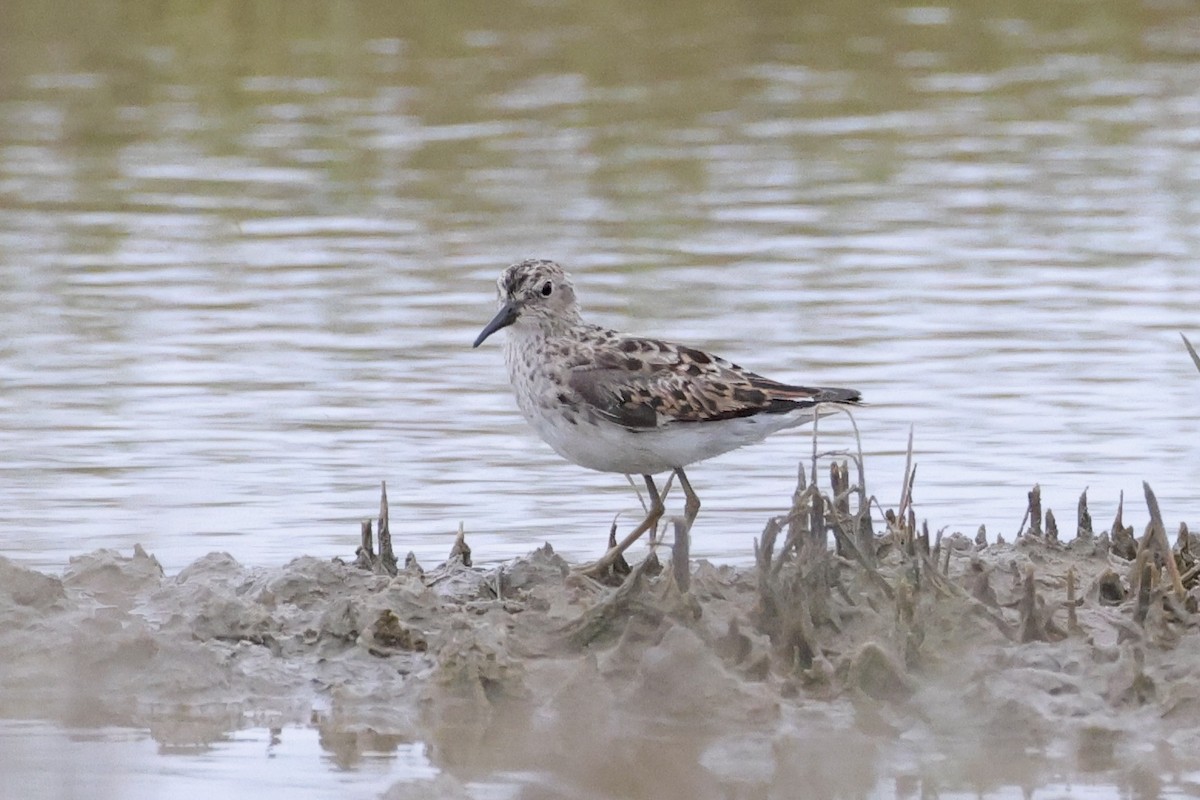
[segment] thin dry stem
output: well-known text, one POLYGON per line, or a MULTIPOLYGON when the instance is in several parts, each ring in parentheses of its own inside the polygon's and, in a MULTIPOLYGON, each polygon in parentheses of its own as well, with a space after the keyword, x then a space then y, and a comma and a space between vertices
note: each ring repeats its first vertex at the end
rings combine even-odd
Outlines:
POLYGON ((912 491, 915 478, 915 467, 913 463, 914 426, 910 425, 906 454, 906 459, 902 492, 896 516, 903 519, 912 499, 912 491))
POLYGON ((810 484, 814 486, 818 485, 818 475, 817 471, 818 455, 819 424, 820 414, 820 405, 814 410, 814 415, 811 432, 811 442, 812 450, 810 484))
POLYGON ((1181 333, 1181 337, 1197 369, 1200 370, 1200 356, 1185 335, 1181 333))

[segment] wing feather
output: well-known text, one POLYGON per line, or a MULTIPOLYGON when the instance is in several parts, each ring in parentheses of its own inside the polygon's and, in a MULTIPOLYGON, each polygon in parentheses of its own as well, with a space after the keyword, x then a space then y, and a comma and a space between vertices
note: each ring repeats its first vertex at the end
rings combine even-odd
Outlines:
POLYGON ((700 423, 764 414, 784 413, 826 402, 853 404, 861 397, 856 390, 788 385, 770 380, 724 360, 698 350, 635 337, 622 337, 615 347, 598 348, 590 361, 572 368, 568 376, 569 386, 595 414, 632 430, 651 430, 673 423, 700 423))

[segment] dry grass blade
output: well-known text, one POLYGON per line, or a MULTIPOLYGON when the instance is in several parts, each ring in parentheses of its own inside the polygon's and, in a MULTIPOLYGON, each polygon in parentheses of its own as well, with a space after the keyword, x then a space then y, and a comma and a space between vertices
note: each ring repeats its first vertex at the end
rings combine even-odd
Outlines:
MULTIPOLYGON (((848 520, 844 519, 831 527, 835 537, 840 555, 847 555, 860 564, 868 578, 891 599, 894 595, 894 590, 879 574, 876 568, 874 553, 874 538, 870 528, 870 509, 873 498, 866 494, 864 462, 860 432, 855 420, 849 409, 843 409, 852 423, 858 455, 839 453, 855 460, 858 473, 858 483, 853 490, 861 497, 857 510, 848 520)), ((826 529, 824 510, 826 506, 836 515, 838 505, 835 498, 825 498, 819 491, 817 482, 819 451, 817 441, 818 432, 814 423, 811 470, 812 483, 807 490, 810 494, 810 534, 814 537, 823 536, 826 529)), ((911 462, 912 432, 910 427, 909 450, 911 462)), ((910 481, 912 476, 911 470, 905 472, 910 481)))
POLYGON ((1200 356, 1185 335, 1181 333, 1181 337, 1192 359, 1198 370, 1200 370, 1200 356))
POLYGON ((902 493, 896 517, 903 518, 911 502, 913 485, 915 477, 915 468, 913 462, 913 452, 914 426, 910 425, 907 447, 906 460, 902 493))
POLYGON ((1174 556, 1173 551, 1167 537, 1156 497, 1147 482, 1142 482, 1151 519, 1151 526, 1154 539, 1166 564, 1167 570, 1176 596, 1180 601, 1184 600, 1186 594, 1174 556))
POLYGON ((806 517, 800 513, 800 509, 804 507, 807 490, 804 465, 801 461, 797 471, 797 484, 792 496, 791 512, 788 516, 788 528, 785 541, 790 542, 800 541, 802 537, 808 530, 804 525, 806 517))
POLYGON ((872 564, 874 563, 875 540, 870 508, 873 498, 867 494, 865 479, 865 460, 863 452, 860 432, 854 417, 849 408, 839 408, 847 416, 853 429, 857 452, 845 455, 855 462, 858 475, 857 485, 853 487, 859 498, 858 507, 852 518, 855 526, 858 548, 865 553, 872 564))
POLYGON ((860 432, 853 414, 849 408, 841 407, 837 409, 846 415, 853 429, 856 445, 856 453, 848 453, 844 455, 856 464, 858 475, 857 489, 863 504, 867 503, 868 497, 866 493, 865 480, 864 457, 860 432))
POLYGON ((814 414, 811 431, 811 443, 812 447, 810 484, 813 486, 818 486, 818 448, 819 432, 820 408, 819 405, 814 414))

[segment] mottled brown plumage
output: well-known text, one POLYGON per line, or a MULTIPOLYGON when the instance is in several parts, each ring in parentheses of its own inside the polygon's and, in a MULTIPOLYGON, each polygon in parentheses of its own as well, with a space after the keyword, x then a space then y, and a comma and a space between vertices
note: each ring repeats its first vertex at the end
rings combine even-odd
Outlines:
POLYGON ((696 349, 618 334, 601 338, 590 352, 590 363, 575 367, 569 372, 568 385, 585 402, 593 406, 602 417, 630 429, 643 430, 678 423, 705 423, 763 414, 780 414, 813 407, 820 402, 857 403, 860 394, 852 390, 813 388, 783 384, 758 375, 734 364, 696 349))
POLYGON ((790 385, 771 380, 723 359, 691 347, 621 333, 583 322, 570 277, 555 261, 529 260, 508 267, 497 280, 501 309, 475 340, 475 347, 501 328, 509 328, 505 355, 520 410, 543 439, 563 457, 589 469, 644 475, 655 506, 641 526, 600 562, 606 565, 661 516, 661 502, 650 475, 670 470, 677 474, 688 498, 688 526, 700 505, 683 471, 685 466, 760 440, 775 431, 812 420, 822 405, 857 405, 861 396, 856 390, 790 385))

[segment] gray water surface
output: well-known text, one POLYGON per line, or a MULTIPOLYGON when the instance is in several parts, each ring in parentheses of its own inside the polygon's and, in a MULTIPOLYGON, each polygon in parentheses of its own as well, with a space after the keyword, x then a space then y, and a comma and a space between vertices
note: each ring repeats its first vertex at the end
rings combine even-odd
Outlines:
MULTIPOLYGON (((918 512, 935 528, 1014 534, 1032 482, 1065 518, 1086 486, 1099 519, 1150 479, 1171 521, 1196 512, 1200 383, 1177 332, 1200 334, 1200 63, 1195 10, 1188 5, 1103 2, 1062 18, 1040 4, 760 8, 730 17, 718 3, 691 3, 689 12, 610 4, 525 6, 508 15, 481 4, 393 9, 386 4, 309 6, 277 26, 284 5, 153 8, 94 2, 81 20, 67 4, 14 3, 5 27, 0 119, 0 515, 5 555, 52 569, 80 550, 143 544, 172 569, 216 548, 254 564, 353 552, 358 519, 374 513, 380 480, 389 481, 398 546, 438 560, 462 520, 481 560, 504 559, 546 539, 572 558, 596 554, 614 513, 638 508, 625 480, 564 464, 523 427, 508 391, 499 346, 468 347, 491 313, 496 273, 527 254, 559 259, 574 271, 586 311, 611 326, 697 344, 781 380, 859 387, 872 405, 858 414, 871 488, 890 506, 898 497, 908 425, 916 428, 918 512)), ((743 562, 766 517, 784 507, 809 438, 796 432, 694 468, 692 478, 704 502, 693 552, 743 562)))
MULTIPOLYGON (((1029 485, 1040 481, 1047 504, 1067 520, 1086 486, 1098 520, 1110 520, 1119 494, 1151 480, 1170 522, 1196 514, 1200 380, 1177 335, 1200 330, 1200 18, 1189 4, 1060 3, 762 6, 733 14, 716 2, 655 9, 621 3, 516 7, 364 4, 153 7, 126 3, 10 3, 0 37, 0 515, 5 555, 52 570, 81 550, 142 544, 173 570, 216 548, 252 564, 353 552, 358 520, 375 512, 380 480, 389 482, 398 548, 440 560, 461 520, 480 560, 505 559, 547 539, 573 559, 597 554, 614 513, 638 509, 625 480, 566 465, 524 427, 509 393, 499 345, 468 346, 492 311, 495 275, 521 256, 555 257, 574 271, 585 310, 604 324, 701 346, 780 380, 860 387, 871 406, 858 414, 870 488, 889 506, 898 500, 908 426, 915 425, 918 512, 936 529, 1015 534, 1029 485)), ((744 562, 767 516, 784 508, 810 441, 799 431, 692 469, 704 508, 695 529, 695 555, 744 562)), ((845 422, 830 422, 830 449, 850 446, 845 422)))

